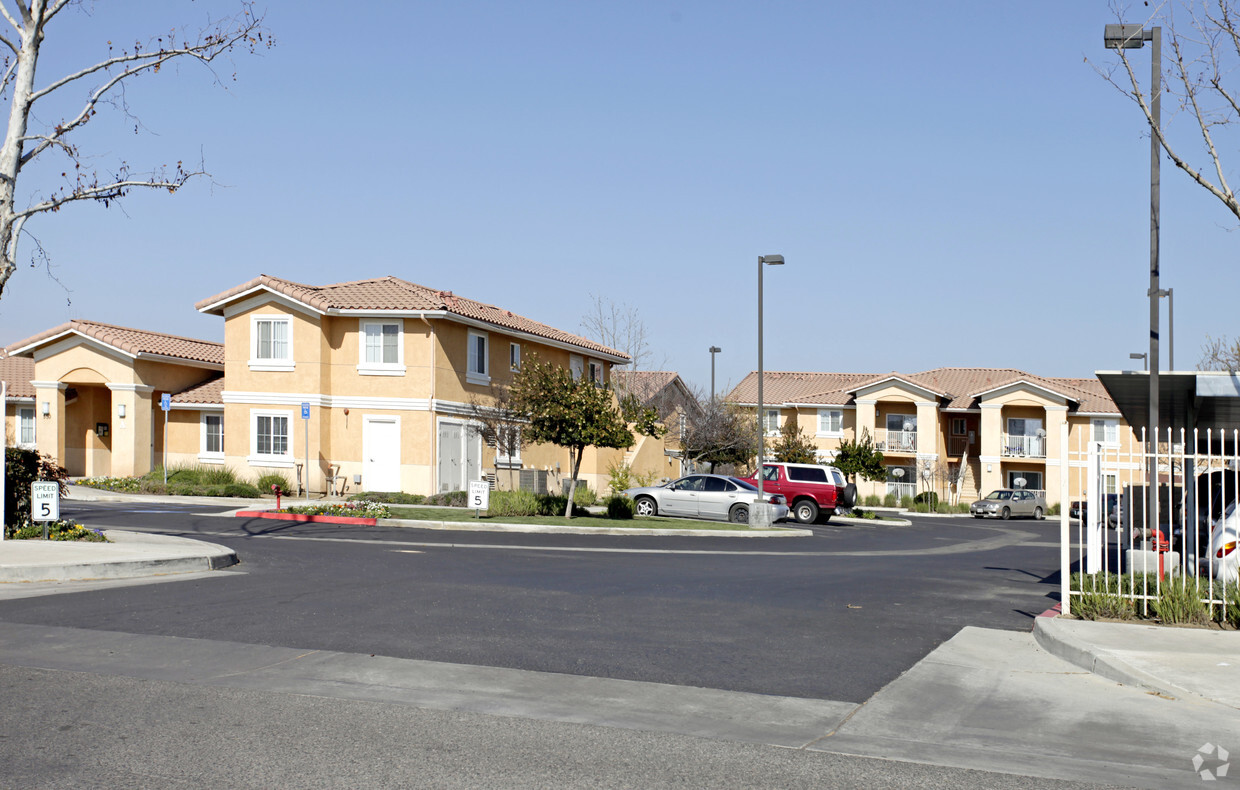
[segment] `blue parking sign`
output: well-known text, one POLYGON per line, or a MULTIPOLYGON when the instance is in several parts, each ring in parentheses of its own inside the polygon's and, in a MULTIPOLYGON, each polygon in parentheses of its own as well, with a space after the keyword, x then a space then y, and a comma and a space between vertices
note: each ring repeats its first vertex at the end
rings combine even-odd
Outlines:
POLYGON ((310 417, 310 404, 307 402, 301 402, 301 418, 304 420, 308 420, 310 417))
POLYGON ((171 402, 170 394, 164 393, 161 397, 161 409, 165 411, 170 410, 171 402))

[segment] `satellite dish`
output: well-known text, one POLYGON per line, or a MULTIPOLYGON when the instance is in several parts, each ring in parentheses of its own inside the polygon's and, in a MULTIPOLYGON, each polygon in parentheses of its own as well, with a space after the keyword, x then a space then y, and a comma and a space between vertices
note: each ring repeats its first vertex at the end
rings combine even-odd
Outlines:
POLYGON ((1013 480, 1013 485, 1018 488, 1023 488, 1026 486, 1027 482, 1025 478, 1017 478, 1013 480))
POLYGON ((902 478, 906 471, 902 468, 897 467, 893 469, 891 473, 893 477, 902 478))

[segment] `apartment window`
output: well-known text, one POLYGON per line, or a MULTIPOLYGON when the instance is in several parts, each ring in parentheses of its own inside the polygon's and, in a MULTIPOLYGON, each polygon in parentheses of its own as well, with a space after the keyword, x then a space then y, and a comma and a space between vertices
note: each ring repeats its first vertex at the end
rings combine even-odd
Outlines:
POLYGON ((1043 489, 1042 473, 1035 471, 1007 471, 1008 488, 1021 488, 1032 491, 1043 489), (1016 480, 1024 480, 1024 486, 1018 486, 1016 480))
POLYGON ((584 374, 584 359, 578 355, 572 354, 570 357, 570 369, 573 380, 578 381, 581 379, 584 374))
POLYGON ((888 414, 886 420, 887 430, 890 432, 907 432, 911 433, 916 431, 916 416, 908 414, 888 414))
POLYGON ((592 360, 589 363, 589 381, 598 386, 603 386, 603 367, 602 363, 592 360))
POLYGON ((252 317, 252 354, 250 362, 251 369, 260 370, 293 370, 291 320, 289 316, 258 315, 252 317))
POLYGON ((35 408, 22 408, 18 410, 18 420, 19 424, 18 433, 18 444, 24 446, 32 446, 36 444, 35 423, 35 408))
POLYGON ((956 436, 965 436, 967 431, 967 424, 965 418, 952 418, 950 424, 951 435, 956 436))
POLYGON ((1098 442, 1108 445, 1114 446, 1119 444, 1119 421, 1116 419, 1092 419, 1092 440, 1098 442))
POLYGON ((510 343, 510 355, 509 362, 510 370, 514 372, 519 371, 521 366, 521 348, 519 343, 510 343))
POLYGON ((492 436, 492 442, 488 443, 497 447, 495 462, 497 466, 521 467, 521 441, 520 428, 515 426, 501 426, 499 430, 503 432, 503 437, 492 436), (494 441, 498 438, 504 438, 503 443, 509 454, 505 455, 498 452, 498 445, 502 442, 494 441))
POLYGON ((403 356, 403 321, 362 321, 360 327, 360 348, 358 371, 365 375, 399 375, 404 373, 403 356))
POLYGON ((488 354, 488 334, 470 331, 468 337, 467 381, 476 384, 490 384, 488 354))
POLYGON ((842 423, 843 412, 839 410, 818 409, 818 426, 817 433, 821 436, 837 436, 842 435, 843 430, 842 423))
POLYGON ((263 465, 292 466, 293 462, 290 441, 290 427, 292 420, 292 412, 255 411, 251 413, 252 427, 251 454, 249 461, 254 464, 263 465))
POLYGON ((779 410, 772 409, 765 411, 764 424, 764 430, 769 435, 775 435, 779 433, 779 410))
POLYGON ((203 413, 201 423, 200 460, 206 462, 223 460, 223 413, 203 413))

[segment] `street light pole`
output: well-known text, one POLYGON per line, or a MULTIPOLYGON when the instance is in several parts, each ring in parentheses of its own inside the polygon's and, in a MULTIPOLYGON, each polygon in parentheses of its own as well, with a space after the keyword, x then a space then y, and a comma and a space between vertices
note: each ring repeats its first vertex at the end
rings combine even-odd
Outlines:
POLYGON ((715 354, 720 353, 722 349, 716 346, 712 346, 708 349, 711 356, 711 401, 713 402, 715 398, 715 354))
POLYGON ((1126 49, 1141 48, 1146 40, 1151 41, 1151 77, 1150 100, 1151 140, 1150 165, 1150 234, 1149 299, 1149 403, 1147 477, 1147 528, 1154 529, 1158 527, 1157 464, 1159 405, 1159 307, 1158 300, 1161 295, 1159 287, 1160 177, 1161 119, 1161 27, 1155 26, 1146 31, 1140 25, 1122 24, 1105 25, 1104 46, 1109 49, 1126 49))
MULTIPOLYGON (((763 483, 764 479, 764 445, 765 441, 763 387, 764 380, 763 359, 763 265, 784 265, 783 255, 758 256, 758 406, 758 432, 757 473, 758 501, 755 505, 755 509, 762 509, 763 514, 766 515, 763 483)), ((751 510, 750 524, 755 524, 754 514, 751 510)), ((769 526, 769 518, 767 518, 765 526, 769 526)))

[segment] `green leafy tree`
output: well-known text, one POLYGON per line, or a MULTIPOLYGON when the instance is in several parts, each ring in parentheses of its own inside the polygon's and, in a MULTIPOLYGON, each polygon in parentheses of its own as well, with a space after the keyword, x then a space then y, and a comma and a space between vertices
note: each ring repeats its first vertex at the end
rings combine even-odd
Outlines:
MULTIPOLYGON (((568 369, 545 362, 534 360, 524 365, 514 377, 511 387, 511 408, 528 422, 523 432, 528 442, 547 442, 569 449, 571 458, 571 477, 564 517, 572 518, 572 504, 584 449, 589 446, 620 449, 633 446, 634 438, 621 409, 611 391, 584 379, 576 380, 568 369)), ((657 430, 652 418, 637 407, 630 406, 634 421, 643 432, 657 430)))
POLYGON ((868 430, 863 428, 859 440, 841 442, 832 465, 838 468, 846 475, 855 480, 859 476, 870 481, 886 480, 887 470, 883 463, 884 455, 876 450, 868 430))
POLYGON ((66 495, 68 476, 66 470, 56 464, 51 457, 34 450, 11 447, 5 449, 6 458, 5 471, 5 533, 11 537, 20 527, 31 523, 31 483, 37 481, 53 481, 58 482, 61 496, 66 495))
POLYGON ((814 446, 800 428, 789 419, 780 429, 780 437, 772 449, 773 460, 788 463, 803 463, 810 464, 817 463, 817 459, 814 446))

